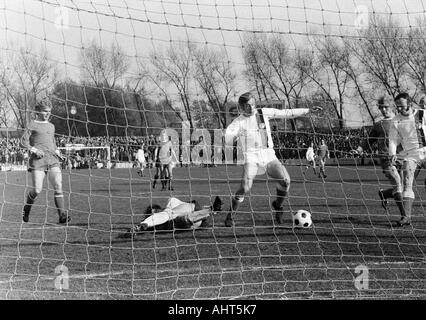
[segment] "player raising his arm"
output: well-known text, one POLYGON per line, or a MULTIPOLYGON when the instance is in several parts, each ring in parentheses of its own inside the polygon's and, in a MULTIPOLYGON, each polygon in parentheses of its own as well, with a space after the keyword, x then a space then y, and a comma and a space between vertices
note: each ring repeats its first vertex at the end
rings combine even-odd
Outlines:
MULTIPOLYGON (((276 180, 277 184, 276 194, 277 198, 273 201, 272 206, 276 212, 276 219, 279 224, 283 224, 283 204, 288 194, 290 186, 290 177, 286 169, 277 158, 274 150, 269 119, 278 118, 293 118, 302 116, 309 113, 310 109, 286 109, 282 110, 271 108, 262 108, 256 109, 254 96, 249 92, 239 96, 238 104, 241 113, 227 128, 225 134, 227 145, 232 145, 231 141, 236 138, 240 139, 243 147, 244 161, 243 174, 240 186, 233 197, 230 209, 225 221, 225 226, 229 227, 234 226, 233 215, 243 201, 246 194, 251 190, 255 175, 267 173, 269 177, 276 180)), ((315 107, 314 110, 318 110, 321 108, 315 107)))
POLYGON ((222 210, 222 200, 217 196, 212 206, 206 206, 202 207, 197 201, 188 202, 184 202, 174 197, 169 198, 167 205, 163 208, 156 204, 146 207, 145 214, 150 215, 138 225, 128 231, 123 237, 130 237, 142 231, 163 230, 173 230, 177 229, 188 230, 193 230, 206 225, 208 217, 222 210))
POLYGON ((376 122, 371 131, 368 140, 369 146, 376 144, 382 170, 385 175, 389 180, 392 186, 393 187, 385 190, 379 189, 379 196, 381 199, 383 208, 387 211, 387 198, 394 198, 402 216, 404 209, 402 201, 402 185, 401 178, 396 167, 392 162, 389 156, 389 132, 395 115, 393 107, 393 99, 389 96, 385 95, 378 99, 378 107, 382 114, 383 118, 381 121, 376 122))
POLYGON ((424 118, 424 109, 413 109, 411 99, 407 93, 400 93, 394 99, 398 113, 395 117, 390 128, 389 137, 389 154, 394 164, 397 158, 397 147, 400 143, 403 150, 399 153, 398 157, 402 159, 402 163, 403 205, 404 210, 401 213, 401 220, 397 222, 398 226, 410 225, 411 221, 412 208, 415 196, 413 189, 414 175, 417 168, 426 166, 426 144, 425 133, 426 127, 424 118))
POLYGON ((30 154, 28 171, 32 174, 32 187, 27 196, 26 203, 23 209, 23 221, 28 223, 31 208, 37 197, 41 193, 45 176, 48 172, 48 177, 54 188, 54 198, 59 217, 59 223, 64 224, 70 221, 64 206, 64 197, 62 189, 62 177, 60 161, 62 157, 59 150, 56 145, 55 136, 55 127, 49 120, 51 109, 50 105, 45 102, 43 103, 37 103, 35 107, 35 119, 29 123, 21 139, 21 146, 29 151, 30 154))

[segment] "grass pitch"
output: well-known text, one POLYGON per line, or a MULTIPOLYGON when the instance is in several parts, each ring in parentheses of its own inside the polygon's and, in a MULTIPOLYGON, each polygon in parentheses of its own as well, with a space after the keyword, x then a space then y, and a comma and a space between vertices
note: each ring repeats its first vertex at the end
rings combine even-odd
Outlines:
POLYGON ((72 217, 71 223, 66 227, 57 224, 57 216, 53 201, 53 191, 45 181, 46 189, 39 196, 27 224, 22 223, 21 210, 29 183, 27 172, 0 172, 0 299, 301 299, 426 298, 426 281, 426 232, 425 211, 422 200, 426 198, 426 192, 423 186, 424 172, 419 176, 416 188, 416 200, 413 211, 413 225, 402 229, 393 227, 393 222, 399 219, 397 208, 391 200, 388 212, 382 208, 378 196, 378 189, 389 187, 388 182, 378 167, 329 167, 325 181, 315 176, 311 170, 304 177, 300 166, 287 166, 292 182, 287 211, 287 222, 283 225, 276 225, 271 205, 275 195, 275 183, 262 176, 255 180, 251 195, 247 196, 237 215, 235 228, 224 228, 225 211, 211 218, 208 227, 193 231, 147 232, 132 239, 119 238, 121 234, 144 218, 143 212, 147 205, 153 203, 164 205, 171 194, 182 200, 196 199, 202 204, 209 204, 217 194, 224 200, 224 211, 229 208, 231 197, 239 185, 242 168, 237 166, 220 166, 215 168, 182 167, 174 170, 174 192, 151 189, 152 170, 145 170, 145 177, 138 177, 136 169, 90 170, 63 171, 63 184, 67 206, 72 217), (299 209, 307 209, 312 213, 314 223, 311 229, 293 229, 290 212, 299 209), (68 277, 59 282, 58 266, 65 266, 68 277), (57 289, 58 283, 62 284, 62 290, 57 289))

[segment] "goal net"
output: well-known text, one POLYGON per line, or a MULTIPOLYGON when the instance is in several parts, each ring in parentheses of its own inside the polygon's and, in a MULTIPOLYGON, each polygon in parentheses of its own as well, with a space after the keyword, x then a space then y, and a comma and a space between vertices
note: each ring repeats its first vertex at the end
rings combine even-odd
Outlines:
POLYGON ((421 1, 294 1, 256 0, 222 1, 186 0, 136 1, 132 0, 74 1, 0 1, 0 128, 7 128, 9 136, 0 135, 0 168, 9 168, 0 172, 0 299, 77 299, 302 299, 425 298, 425 173, 416 174, 411 226, 395 227, 401 216, 393 199, 382 201, 378 192, 391 186, 382 169, 377 145, 368 140, 373 125, 381 119, 377 98, 408 92, 416 108, 423 107, 421 99, 426 90, 426 36, 425 3, 421 1), (225 218, 241 182, 244 165, 243 140, 225 140, 225 130, 242 112, 237 99, 250 90, 258 107, 280 109, 323 108, 293 119, 269 119, 269 125, 275 153, 290 175, 290 191, 283 205, 284 219, 278 224, 272 203, 276 198, 277 182, 260 169, 235 214, 233 227, 225 227, 225 218), (21 131, 34 116, 34 101, 48 97, 53 107, 50 120, 55 126, 55 140, 65 159, 62 163, 62 185, 66 208, 72 220, 66 225, 57 224, 53 183, 47 178, 31 210, 29 223, 23 222, 21 213, 28 193, 33 189, 32 172, 12 170, 11 163, 26 164, 29 156, 20 146, 21 131), (172 196, 184 202, 197 201, 201 207, 212 206, 217 195, 223 200, 222 211, 208 217, 198 228, 171 222, 169 230, 148 230, 127 238, 128 232, 147 217, 146 207, 156 204, 164 208, 172 196), (171 142, 175 157, 162 179, 155 158, 164 132, 171 142), (322 172, 317 158, 315 170, 307 164, 306 155, 310 143, 318 155, 322 139, 330 152, 322 172), (304 209, 313 217, 310 228, 293 228, 293 214, 304 209))

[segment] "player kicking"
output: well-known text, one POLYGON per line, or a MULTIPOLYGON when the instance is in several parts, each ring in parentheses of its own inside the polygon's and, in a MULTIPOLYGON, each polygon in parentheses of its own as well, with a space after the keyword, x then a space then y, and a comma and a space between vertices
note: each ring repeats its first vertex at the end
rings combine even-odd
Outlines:
MULTIPOLYGON (((233 214, 237 211, 245 196, 252 188, 253 180, 256 176, 266 172, 268 176, 277 181, 277 187, 276 192, 277 198, 273 201, 272 206, 276 213, 276 219, 279 224, 283 224, 283 204, 288 194, 290 186, 290 177, 286 169, 277 158, 274 151, 269 119, 278 118, 293 118, 302 116, 309 113, 310 109, 286 109, 282 110, 271 108, 262 108, 256 109, 254 96, 249 92, 239 96, 238 104, 241 113, 227 128, 225 134, 227 145, 233 145, 228 143, 235 138, 239 138, 243 149, 244 159, 243 176, 239 187, 232 200, 230 209, 225 220, 225 226, 232 227, 234 224, 233 214)), ((320 110, 320 107, 314 107, 313 110, 320 110)))
POLYGON ((383 117, 381 121, 375 123, 369 135, 368 141, 369 145, 376 144, 381 167, 385 175, 389 180, 392 186, 392 187, 385 190, 379 189, 379 195, 384 209, 387 210, 388 198, 394 198, 395 201, 403 217, 404 209, 402 199, 402 184, 400 175, 399 175, 397 167, 393 164, 389 156, 389 151, 388 140, 390 127, 395 116, 393 105, 393 99, 386 95, 378 98, 378 107, 383 117))
POLYGON ((156 204, 147 207, 144 213, 150 216, 145 219, 138 225, 131 229, 129 229, 127 233, 122 236, 126 237, 130 237, 144 231, 163 230, 173 230, 177 229, 186 230, 192 230, 206 226, 208 217, 222 210, 222 200, 217 196, 212 206, 206 206, 202 207, 197 201, 188 202, 184 202, 174 197, 169 198, 167 205, 163 208, 156 204))
POLYGON ((35 107, 35 119, 29 123, 21 139, 21 146, 27 150, 30 154, 28 171, 32 174, 32 187, 27 196, 26 203, 23 209, 23 221, 28 223, 31 208, 37 197, 41 193, 46 173, 54 188, 54 198, 59 217, 59 223, 64 224, 70 221, 64 206, 64 197, 62 189, 62 177, 60 160, 63 159, 56 145, 55 136, 55 128, 53 124, 48 121, 51 113, 51 107, 46 103, 38 103, 35 107))
POLYGON ((320 168, 319 172, 318 177, 321 178, 321 175, 324 179, 328 177, 327 176, 325 173, 325 165, 326 159, 330 158, 330 155, 328 147, 325 143, 324 139, 321 140, 321 144, 319 147, 319 156, 318 154, 320 168))
POLYGON ((306 155, 307 165, 304 171, 303 172, 304 175, 306 175, 306 173, 310 167, 312 167, 315 175, 317 174, 316 167, 316 156, 314 150, 314 144, 312 141, 311 143, 307 150, 306 155))
POLYGON ((411 221, 412 208, 415 196, 413 189, 414 175, 417 167, 425 167, 426 163, 426 148, 425 131, 426 127, 424 117, 424 109, 413 109, 411 99, 407 93, 400 93, 394 99, 398 113, 395 117, 390 128, 389 137, 389 154, 394 164, 397 158, 397 146, 401 143, 402 149, 398 156, 402 159, 402 177, 403 191, 402 195, 403 209, 401 213, 401 220, 397 222, 398 226, 410 225, 411 221))

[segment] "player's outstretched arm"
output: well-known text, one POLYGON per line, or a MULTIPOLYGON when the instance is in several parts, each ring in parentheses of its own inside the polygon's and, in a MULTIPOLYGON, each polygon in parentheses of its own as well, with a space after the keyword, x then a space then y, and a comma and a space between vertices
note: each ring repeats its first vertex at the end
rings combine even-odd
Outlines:
POLYGON ((318 112, 322 110, 322 108, 318 106, 314 106, 310 108, 283 109, 267 108, 262 108, 263 115, 273 118, 291 119, 303 116, 311 112, 318 112))

